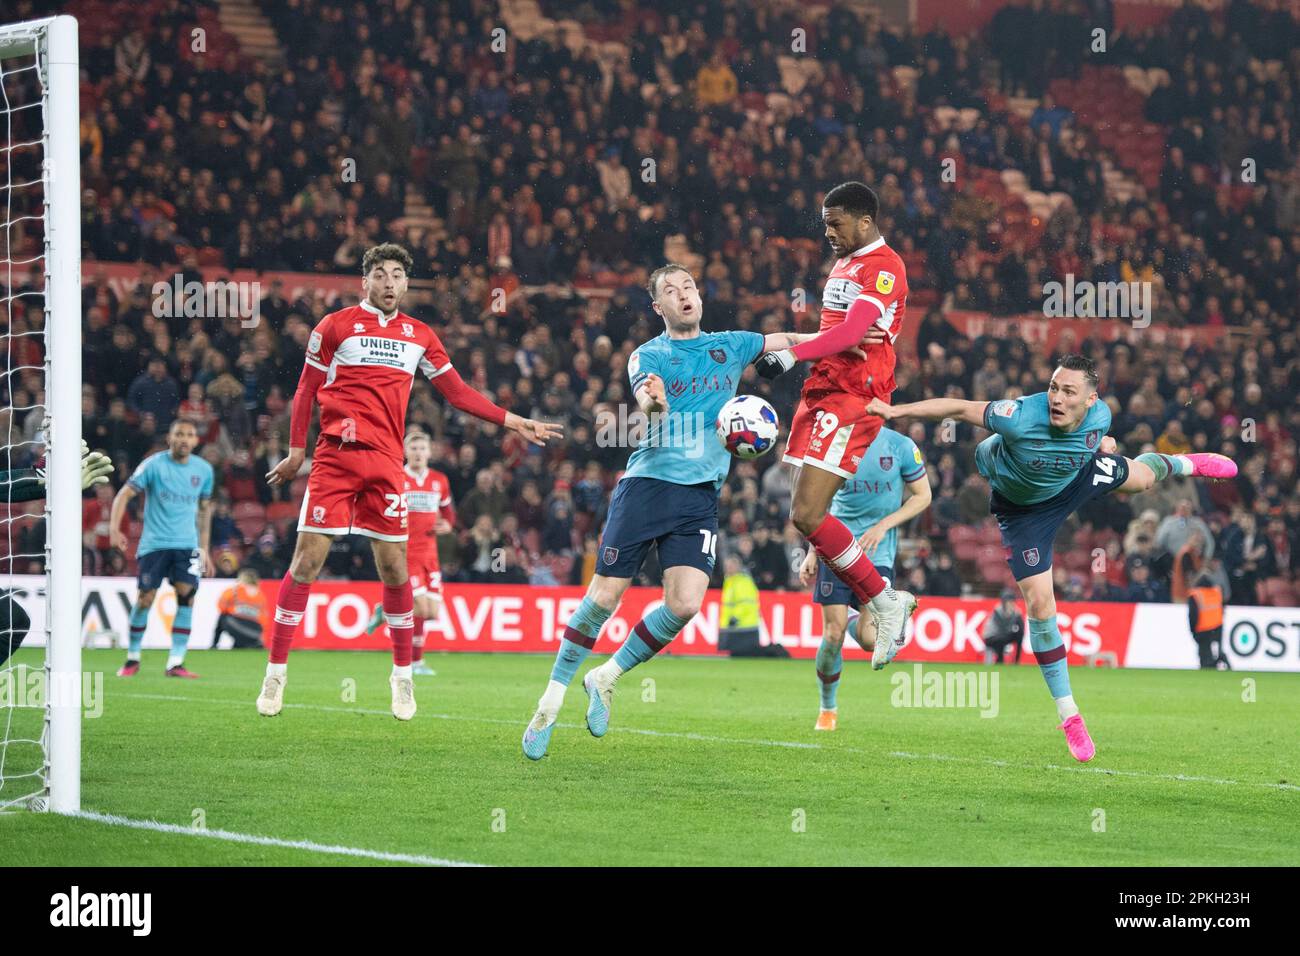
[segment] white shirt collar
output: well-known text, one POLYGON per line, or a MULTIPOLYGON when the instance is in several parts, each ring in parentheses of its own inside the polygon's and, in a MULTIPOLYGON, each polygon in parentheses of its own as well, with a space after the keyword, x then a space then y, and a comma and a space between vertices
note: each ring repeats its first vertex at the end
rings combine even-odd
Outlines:
POLYGON ((359 305, 366 311, 376 316, 382 328, 384 327, 397 316, 399 310, 395 308, 392 313, 385 315, 381 310, 369 303, 368 299, 362 299, 359 305))
POLYGON ((871 252, 885 244, 885 238, 882 236, 876 240, 851 253, 846 259, 851 259, 871 252))

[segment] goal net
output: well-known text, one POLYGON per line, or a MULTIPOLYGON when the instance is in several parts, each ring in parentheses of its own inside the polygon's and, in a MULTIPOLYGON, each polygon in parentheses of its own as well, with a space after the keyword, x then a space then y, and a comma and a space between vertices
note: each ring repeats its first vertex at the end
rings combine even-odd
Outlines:
POLYGON ((25 809, 77 812, 80 808, 81 661, 80 638, 81 585, 80 392, 81 368, 79 121, 78 117, 78 29, 72 16, 0 25, 0 313, 0 469, 10 472, 35 467, 43 455, 46 477, 45 500, 12 502, 9 482, 0 485, 0 597, 9 613, 0 616, 0 656, 9 658, 0 666, 0 812, 25 809), (25 635, 29 647, 9 652, 25 635))

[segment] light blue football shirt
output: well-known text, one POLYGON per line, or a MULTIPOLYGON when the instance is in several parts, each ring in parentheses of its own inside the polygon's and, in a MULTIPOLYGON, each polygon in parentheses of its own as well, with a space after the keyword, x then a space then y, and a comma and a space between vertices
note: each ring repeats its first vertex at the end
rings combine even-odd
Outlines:
POLYGON ((985 412, 985 426, 996 433, 976 447, 976 464, 979 471, 1002 496, 1014 503, 1024 505, 1040 503, 1057 495, 1091 463, 1111 425, 1112 415, 1104 401, 1098 399, 1086 414, 1078 429, 1067 432, 1050 425, 1048 394, 1041 392, 1019 398, 989 402, 985 412))
MULTIPOLYGON (((924 459, 918 447, 910 438, 888 428, 883 428, 865 452, 853 478, 847 480, 831 501, 830 514, 842 521, 859 538, 869 528, 901 507, 904 496, 904 486, 926 474, 924 459)), ((896 557, 898 530, 890 529, 870 558, 874 565, 893 566, 896 557)))
POLYGON ((728 473, 732 458, 716 437, 716 419, 723 405, 735 395, 744 369, 764 351, 764 335, 746 331, 705 332, 693 339, 671 339, 665 332, 638 347, 629 359, 628 372, 633 394, 651 372, 664 380, 668 414, 652 416, 628 461, 625 477, 649 477, 686 486, 710 481, 720 489, 728 473))
POLYGON ((163 549, 196 549, 199 545, 196 519, 199 502, 212 498, 214 475, 212 465, 192 453, 184 463, 176 461, 169 451, 160 451, 144 459, 128 481, 131 487, 146 494, 142 534, 136 556, 163 549))

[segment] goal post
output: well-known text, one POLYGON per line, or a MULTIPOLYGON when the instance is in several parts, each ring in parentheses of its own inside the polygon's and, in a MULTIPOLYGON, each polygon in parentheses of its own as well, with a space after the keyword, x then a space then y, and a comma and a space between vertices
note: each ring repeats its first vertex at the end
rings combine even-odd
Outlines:
MULTIPOLYGON (((43 276, 45 411, 49 418, 46 440, 45 558, 46 658, 45 666, 44 789, 29 805, 70 814, 80 811, 82 676, 81 647, 81 504, 80 470, 81 422, 81 277, 78 23, 72 16, 56 17, 0 26, 0 75, 33 64, 40 97, 41 203, 37 206, 44 231, 40 265, 43 276)), ((7 207, 12 208, 15 193, 12 173, 17 143, 6 142, 7 207)), ((5 251, 11 277, 16 263, 10 241, 13 214, 6 213, 5 251)), ((14 289, 11 279, 6 290, 5 321, 10 324, 14 289)))

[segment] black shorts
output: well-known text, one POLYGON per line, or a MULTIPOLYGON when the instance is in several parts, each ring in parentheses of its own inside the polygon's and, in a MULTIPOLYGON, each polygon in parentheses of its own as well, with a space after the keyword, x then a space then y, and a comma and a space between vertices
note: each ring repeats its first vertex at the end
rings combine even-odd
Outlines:
POLYGON ((1010 501, 995 490, 991 494, 990 509, 998 522, 1007 560, 1017 581, 1050 569, 1052 565, 1053 545, 1057 532, 1068 517, 1087 502, 1115 491, 1127 481, 1129 471, 1127 461, 1122 455, 1097 454, 1067 487, 1050 499, 1032 505, 1021 505, 1010 501))
POLYGON ((173 584, 182 583, 197 587, 201 573, 200 554, 199 549, 158 549, 137 557, 139 591, 152 591, 157 589, 164 578, 173 584))
POLYGON ((711 575, 715 561, 718 524, 718 491, 712 482, 682 485, 647 477, 625 477, 618 484, 611 498, 608 515, 598 551, 596 573, 615 578, 633 578, 640 569, 652 542, 657 546, 659 562, 663 569, 683 565, 697 568, 711 575))

